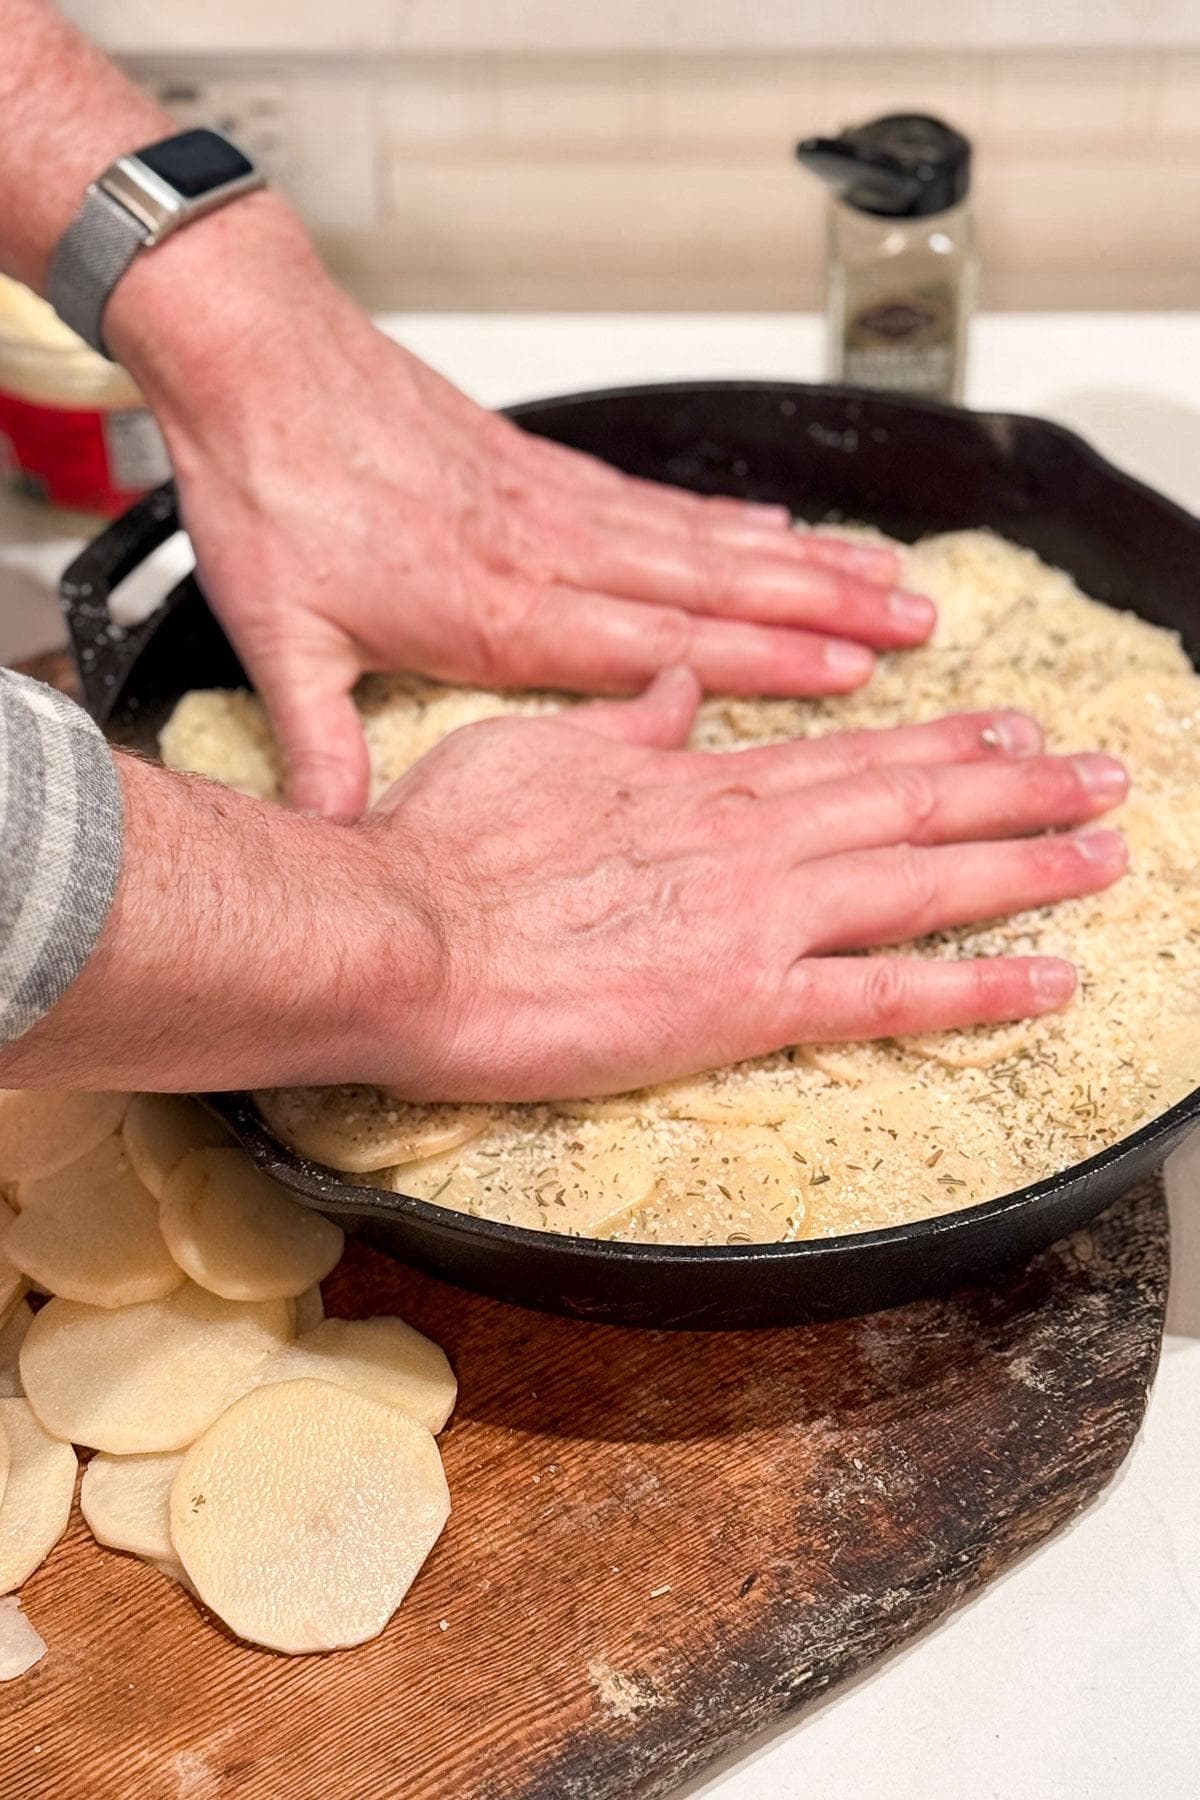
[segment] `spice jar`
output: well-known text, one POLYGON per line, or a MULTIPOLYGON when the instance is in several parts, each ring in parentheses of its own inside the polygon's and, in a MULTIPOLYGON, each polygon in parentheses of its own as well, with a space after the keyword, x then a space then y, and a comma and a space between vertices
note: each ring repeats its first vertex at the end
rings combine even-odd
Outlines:
POLYGON ((810 138, 797 146, 798 160, 832 187, 828 232, 828 371, 831 379, 862 387, 898 390, 948 400, 962 398, 969 322, 974 303, 976 260, 969 193, 971 150, 969 140, 937 118, 918 114, 892 114, 829 138, 810 138))
POLYGON ((16 282, 0 277, 0 471, 27 494, 55 505, 108 516, 121 511, 142 493, 169 477, 170 469, 163 439, 136 386, 123 370, 95 352, 64 324, 44 301, 16 282))

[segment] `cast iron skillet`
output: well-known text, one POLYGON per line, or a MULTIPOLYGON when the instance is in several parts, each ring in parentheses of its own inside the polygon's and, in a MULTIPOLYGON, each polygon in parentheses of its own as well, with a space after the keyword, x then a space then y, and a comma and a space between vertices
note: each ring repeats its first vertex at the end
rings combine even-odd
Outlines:
MULTIPOLYGON (((902 540, 942 530, 988 526, 1069 570, 1088 594, 1179 631, 1195 659, 1200 651, 1200 521, 1107 464, 1074 435, 1043 421, 816 386, 727 382, 643 387, 578 395, 515 408, 512 415, 526 429, 604 457, 627 471, 693 488, 785 503, 809 520, 868 519, 902 540)), ((1138 1132, 1062 1174, 983 1205, 910 1225, 837 1239, 776 1245, 664 1248, 569 1238, 492 1223, 402 1196, 363 1189, 285 1151, 266 1133, 245 1095, 208 1096, 258 1161, 296 1194, 352 1224, 369 1242, 464 1286, 535 1307, 613 1323, 682 1327, 745 1327, 807 1322, 896 1304, 984 1276, 1081 1226, 1165 1158, 1200 1116, 1200 1089, 1138 1132)), ((148 622, 124 635, 109 627, 110 591, 178 526, 170 486, 150 495, 108 529, 68 570, 61 588, 87 705, 114 737, 153 751, 157 729, 182 691, 195 687, 245 684, 242 670, 190 577, 176 587, 148 622)))

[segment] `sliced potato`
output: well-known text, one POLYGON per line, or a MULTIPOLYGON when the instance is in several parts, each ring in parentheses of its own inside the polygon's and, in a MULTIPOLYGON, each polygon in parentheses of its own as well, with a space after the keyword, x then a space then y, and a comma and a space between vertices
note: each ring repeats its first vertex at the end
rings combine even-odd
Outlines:
POLYGON ((276 799, 282 792, 282 763, 268 715, 257 697, 243 690, 195 690, 182 695, 159 735, 159 751, 166 768, 202 775, 259 799, 276 799))
POLYGON ((21 1612, 19 1602, 14 1596, 0 1600, 0 1682, 17 1678, 38 1662, 45 1653, 47 1646, 26 1616, 21 1612))
POLYGON ((913 1218, 954 1211, 1019 1185, 1019 1163, 1000 1116, 973 1098, 988 1086, 984 1074, 963 1070, 953 1091, 914 1079, 881 1090, 875 1087, 833 1090, 788 1129, 792 1153, 802 1158, 807 1202, 802 1236, 835 1236, 899 1224, 913 1218))
POLYGON ((645 1117, 663 1090, 653 1089, 636 1091, 596 1099, 570 1098, 555 1100, 549 1103, 551 1111, 562 1117, 590 1120, 620 1120, 635 1122, 645 1117))
POLYGON ((22 1301, 30 1285, 25 1275, 0 1252, 0 1324, 5 1322, 22 1301))
POLYGON ((904 551, 904 583, 935 600, 939 612, 932 642, 940 649, 975 646, 985 639, 1034 589, 1042 606, 1076 595, 1069 577, 1061 571, 1048 568, 1033 554, 985 530, 972 529, 930 535, 904 551))
POLYGON ((346 1647, 373 1638, 384 1628, 440 1534, 451 1506, 436 1442, 423 1426, 395 1408, 324 1382, 302 1380, 254 1389, 239 1400, 188 1450, 171 1494, 171 1534, 177 1555, 201 1600, 239 1637, 278 1651, 300 1654, 346 1647))
POLYGON ((170 1581, 183 1587, 191 1596, 196 1597, 195 1589, 178 1558, 173 1553, 169 1558, 155 1559, 151 1565, 170 1581))
POLYGON ((2 1503, 3 1495, 7 1482, 11 1459, 11 1452, 9 1442, 2 1428, 0 1428, 0 1503, 2 1503))
POLYGON ((300 1204, 255 1166, 245 1153, 233 1147, 189 1152, 167 1180, 158 1216, 162 1234, 177 1265, 201 1286, 230 1300, 264 1300, 297 1296, 327 1275, 341 1257, 345 1237, 340 1227, 300 1204))
POLYGON ((378 1316, 362 1320, 328 1319, 270 1357, 252 1377, 255 1386, 305 1378, 320 1380, 343 1386, 406 1412, 435 1434, 442 1429, 454 1408, 458 1383, 442 1348, 399 1318, 378 1316))
POLYGON ((20 1213, 3 1237, 3 1253, 28 1276, 57 1295, 102 1307, 118 1307, 165 1296, 180 1285, 184 1276, 171 1257, 159 1228, 157 1203, 135 1173, 119 1136, 111 1135, 80 1159, 55 1174, 22 1182, 18 1190, 20 1213))
POLYGON ((394 1100, 375 1087, 345 1085, 327 1088, 264 1090, 254 1094, 255 1102, 270 1131, 298 1154, 342 1172, 371 1172, 439 1155, 466 1143, 483 1131, 494 1111, 483 1105, 423 1105, 394 1100))
POLYGON ((543 1128, 511 1113, 475 1143, 445 1155, 395 1170, 391 1183, 397 1191, 444 1206, 518 1226, 582 1235, 599 1234, 651 1198, 656 1180, 655 1158, 644 1133, 623 1121, 559 1118, 543 1128))
MULTIPOLYGON (((27 1280, 15 1266, 0 1253, 0 1328, 4 1325, 22 1303, 29 1284, 27 1280)), ((6 1232, 15 1222, 17 1215, 14 1207, 0 1197, 0 1244, 6 1232)), ((0 1357, 0 1370, 4 1366, 0 1357)))
POLYGON ((1200 1014, 1178 1017, 1169 1015, 1160 1022, 1147 1049, 1146 1071, 1154 1082, 1154 1112, 1165 1110, 1190 1094, 1200 1083, 1200 1014))
POLYGON ((78 1463, 71 1445, 58 1440, 44 1429, 24 1398, 0 1399, 0 1426, 11 1454, 8 1478, 0 1505, 0 1592, 9 1593, 20 1586, 41 1563, 67 1527, 78 1463))
POLYGON ((53 1174, 85 1155, 120 1127, 130 1096, 111 1092, 82 1093, 53 1090, 0 1090, 0 1178, 9 1184, 53 1174))
POLYGON ((674 1147, 661 1161, 656 1195, 632 1216, 626 1235, 648 1242, 715 1245, 777 1241, 795 1232, 803 1218, 805 1207, 805 1172, 778 1131, 752 1126, 697 1126, 680 1126, 674 1147))
POLYGON ((171 1488, 184 1458, 181 1452, 117 1456, 101 1453, 92 1457, 85 1470, 80 1489, 80 1510, 98 1543, 156 1562, 171 1561, 175 1555, 169 1528, 169 1501, 171 1488))
POLYGON ((195 1101, 174 1095, 158 1094, 137 1094, 131 1101, 122 1126, 122 1133, 128 1156, 141 1181, 157 1200, 161 1200, 166 1179, 190 1151, 229 1145, 229 1133, 218 1119, 195 1101))
POLYGON ((311 1331, 325 1319, 325 1312, 322 1291, 319 1283, 315 1283, 295 1298, 294 1309, 294 1327, 298 1335, 311 1331))
POLYGON ((61 1439, 121 1455, 181 1449, 193 1441, 244 1386, 254 1367, 291 1337, 291 1314, 286 1300, 245 1303, 226 1300, 188 1282, 165 1299, 109 1310, 62 1299, 51 1300, 35 1317, 20 1351, 20 1373, 29 1401, 45 1428, 61 1439))
POLYGON ((1127 762, 1139 783, 1158 782, 1193 791, 1200 776, 1200 687, 1193 672, 1177 674, 1141 670, 1114 680, 1083 701, 1077 708, 1078 727, 1082 742, 1093 744, 1127 762))
POLYGON ((1006 1061, 1028 1048, 1043 1027, 1037 1019, 1028 1019, 1010 1023, 990 1024, 973 1027, 904 1036, 895 1040, 899 1048, 922 1060, 932 1061, 947 1069, 985 1069, 1006 1061))
POLYGON ((799 1104, 799 1078, 791 1091, 784 1087, 745 1080, 725 1084, 710 1077, 678 1081, 654 1091, 663 1111, 671 1118, 722 1125, 753 1125, 770 1127, 784 1122, 799 1104))
POLYGON ((895 1081, 901 1070, 893 1040, 873 1040, 861 1042, 808 1043, 798 1047, 797 1055, 804 1064, 821 1072, 839 1086, 866 1087, 878 1084, 883 1086, 895 1081))
POLYGON ((0 1327, 0 1398, 18 1397, 23 1394, 19 1373, 19 1351, 34 1315, 27 1301, 23 1299, 17 1302, 0 1327))

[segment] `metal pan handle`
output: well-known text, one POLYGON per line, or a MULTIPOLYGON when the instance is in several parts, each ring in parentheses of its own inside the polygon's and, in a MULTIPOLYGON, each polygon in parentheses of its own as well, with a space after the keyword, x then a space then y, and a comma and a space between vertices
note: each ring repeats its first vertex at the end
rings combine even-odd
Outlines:
POLYGON ((148 622, 129 632, 113 627, 109 606, 111 594, 145 559, 181 527, 174 484, 170 481, 150 492, 115 520, 71 562, 59 582, 59 600, 67 623, 87 710, 95 716, 105 716, 114 695, 119 693, 139 655, 148 622))

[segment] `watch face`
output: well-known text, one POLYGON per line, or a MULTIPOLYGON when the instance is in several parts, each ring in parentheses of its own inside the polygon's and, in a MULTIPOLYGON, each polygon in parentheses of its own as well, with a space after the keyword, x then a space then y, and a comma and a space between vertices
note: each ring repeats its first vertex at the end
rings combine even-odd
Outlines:
POLYGON ((254 166, 237 148, 215 132, 205 129, 192 129, 136 152, 137 160, 170 185, 185 199, 192 200, 254 173, 254 166))

